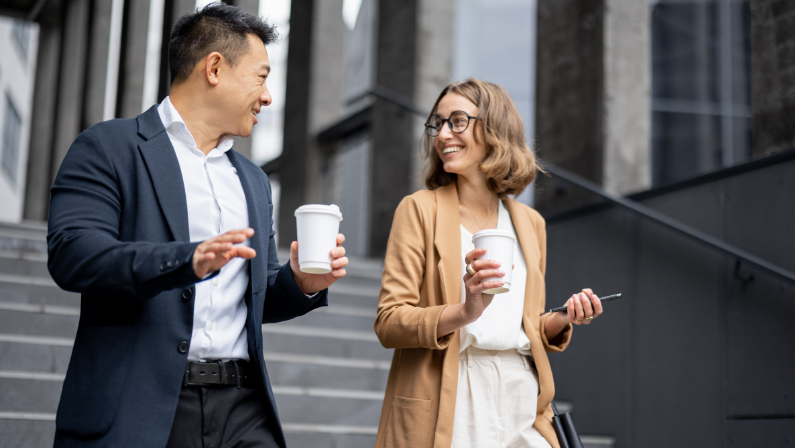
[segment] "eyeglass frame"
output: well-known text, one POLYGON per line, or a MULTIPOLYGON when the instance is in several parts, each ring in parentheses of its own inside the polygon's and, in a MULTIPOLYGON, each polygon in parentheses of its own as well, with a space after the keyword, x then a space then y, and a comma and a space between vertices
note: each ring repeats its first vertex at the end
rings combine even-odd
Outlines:
POLYGON ((469 127, 470 121, 473 119, 477 120, 479 118, 476 116, 471 116, 466 112, 462 110, 457 110, 452 112, 448 118, 442 118, 442 116, 438 114, 435 114, 435 117, 441 119, 441 123, 438 127, 429 125, 427 120, 425 124, 426 132, 430 136, 434 138, 438 137, 441 133, 441 127, 443 127, 444 123, 447 122, 448 127, 452 133, 460 134, 466 131, 469 127), (453 129, 453 125, 451 121, 451 116, 459 112, 463 113, 468 119, 466 127, 460 131, 456 131, 453 129), (429 134, 429 129, 438 130, 434 135, 429 134))

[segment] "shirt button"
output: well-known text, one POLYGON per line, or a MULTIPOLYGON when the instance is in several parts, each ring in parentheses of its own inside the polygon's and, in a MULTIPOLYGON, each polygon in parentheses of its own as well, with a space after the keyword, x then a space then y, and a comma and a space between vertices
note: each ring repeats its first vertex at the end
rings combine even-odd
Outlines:
POLYGON ((214 326, 214 324, 213 323, 209 323, 208 326, 209 330, 213 330, 214 326))
POLYGON ((189 346, 188 342, 184 341, 183 341, 179 343, 178 347, 178 351, 183 354, 188 352, 189 346))
POLYGON ((219 285, 219 283, 218 279, 215 279, 214 281, 214 285, 217 286, 219 285))
POLYGON ((488 350, 488 354, 493 356, 498 354, 496 353, 499 351, 495 350, 488 350))

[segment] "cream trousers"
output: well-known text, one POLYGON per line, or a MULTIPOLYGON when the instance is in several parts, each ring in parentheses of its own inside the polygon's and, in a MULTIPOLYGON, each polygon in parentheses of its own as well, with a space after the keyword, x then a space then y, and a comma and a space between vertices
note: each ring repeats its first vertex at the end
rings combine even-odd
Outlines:
POLYGON ((537 373, 531 365, 529 357, 521 354, 516 350, 485 350, 470 346, 460 354, 459 373, 452 444, 452 448, 552 448, 549 444, 533 426, 536 416, 537 401, 539 390, 537 373))

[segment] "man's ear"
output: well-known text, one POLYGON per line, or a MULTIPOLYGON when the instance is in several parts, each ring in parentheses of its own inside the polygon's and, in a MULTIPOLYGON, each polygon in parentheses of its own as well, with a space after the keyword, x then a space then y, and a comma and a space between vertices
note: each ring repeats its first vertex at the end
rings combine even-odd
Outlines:
POLYGON ((204 71, 206 77, 209 83, 214 86, 219 83, 219 71, 221 67, 222 63, 223 57, 219 52, 212 52, 205 58, 204 71))

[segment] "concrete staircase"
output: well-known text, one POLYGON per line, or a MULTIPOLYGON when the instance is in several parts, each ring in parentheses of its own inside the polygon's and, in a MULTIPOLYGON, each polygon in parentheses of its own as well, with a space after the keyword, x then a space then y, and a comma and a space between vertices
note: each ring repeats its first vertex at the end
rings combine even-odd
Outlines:
MULTIPOLYGON (((331 287, 329 306, 288 322, 263 326, 265 357, 279 411, 289 446, 301 448, 371 448, 374 444, 392 352, 381 347, 373 331, 373 326, 382 266, 374 261, 352 259, 346 278, 331 287)), ((0 448, 49 448, 53 444, 55 415, 79 317, 79 295, 60 290, 51 279, 46 268, 46 227, 42 224, 0 224, 0 448)), ((582 441, 587 448, 611 448, 616 445, 614 437, 582 435, 582 441)), ((572 409, 572 404, 563 402, 557 404, 562 412, 572 409)), ((279 260, 287 260, 287 253, 279 253, 279 260)))
MULTIPOLYGON (((285 323, 263 326, 265 357, 289 447, 345 448, 373 447, 392 352, 381 347, 372 330, 382 267, 378 263, 366 260, 352 260, 347 277, 333 286, 330 292, 330 306, 285 323)), ((0 448, 43 448, 52 446, 54 434, 54 419, 79 317, 79 295, 62 291, 51 280, 46 267, 46 227, 41 224, 0 224, 0 448)), ((286 254, 280 254, 280 260, 286 260, 286 254)))

